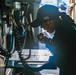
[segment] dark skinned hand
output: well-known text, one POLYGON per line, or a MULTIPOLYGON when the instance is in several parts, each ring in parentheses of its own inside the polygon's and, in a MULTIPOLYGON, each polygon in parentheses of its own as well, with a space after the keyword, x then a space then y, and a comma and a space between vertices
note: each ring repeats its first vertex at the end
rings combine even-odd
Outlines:
POLYGON ((42 43, 46 43, 47 42, 49 38, 42 33, 41 33, 37 35, 38 41, 42 43))

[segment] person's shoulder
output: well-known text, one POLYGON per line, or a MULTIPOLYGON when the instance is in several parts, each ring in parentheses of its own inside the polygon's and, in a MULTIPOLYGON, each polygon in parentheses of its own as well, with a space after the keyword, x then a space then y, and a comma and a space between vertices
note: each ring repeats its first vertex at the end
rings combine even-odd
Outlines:
POLYGON ((63 23, 64 22, 66 24, 68 24, 72 26, 76 27, 76 25, 74 21, 74 19, 72 19, 70 15, 68 15, 65 13, 60 13, 60 15, 63 23))

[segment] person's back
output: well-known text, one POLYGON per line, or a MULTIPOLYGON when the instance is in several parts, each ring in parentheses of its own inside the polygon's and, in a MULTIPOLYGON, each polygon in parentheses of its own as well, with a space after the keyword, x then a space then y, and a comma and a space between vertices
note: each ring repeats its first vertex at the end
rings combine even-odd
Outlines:
POLYGON ((76 32, 74 28, 73 29, 72 25, 67 24, 69 23, 64 23, 64 21, 61 22, 63 23, 59 23, 61 24, 57 27, 55 35, 51 43, 52 46, 54 46, 54 49, 57 50, 56 53, 58 53, 55 57, 55 52, 54 54, 56 64, 60 67, 61 71, 59 72, 62 73, 61 75, 65 75, 64 74, 69 75, 73 75, 74 72, 75 74, 74 75, 76 74, 75 71, 76 73, 76 64, 75 60, 76 62, 75 56, 76 58, 76 51, 75 53, 76 47, 76 32))

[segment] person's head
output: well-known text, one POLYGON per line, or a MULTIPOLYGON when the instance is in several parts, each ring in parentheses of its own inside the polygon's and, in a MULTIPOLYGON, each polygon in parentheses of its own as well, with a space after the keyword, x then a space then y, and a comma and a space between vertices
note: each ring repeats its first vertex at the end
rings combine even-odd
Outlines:
POLYGON ((63 2, 59 4, 59 8, 62 10, 66 10, 67 8, 67 4, 64 2, 63 2))
POLYGON ((52 5, 45 5, 40 8, 39 9, 37 13, 37 18, 30 24, 32 27, 36 27, 40 26, 44 29, 51 33, 52 32, 54 31, 57 25, 59 18, 59 12, 57 7, 52 5))
POLYGON ((60 3, 59 4, 59 11, 61 12, 65 12, 66 13, 67 8, 67 4, 64 2, 60 3))

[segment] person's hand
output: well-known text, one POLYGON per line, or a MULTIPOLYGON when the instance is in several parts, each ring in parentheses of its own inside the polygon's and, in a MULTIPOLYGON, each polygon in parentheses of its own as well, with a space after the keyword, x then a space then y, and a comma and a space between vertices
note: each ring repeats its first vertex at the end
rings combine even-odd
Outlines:
POLYGON ((42 43, 46 43, 47 42, 49 38, 42 33, 41 33, 37 35, 38 41, 42 43))

